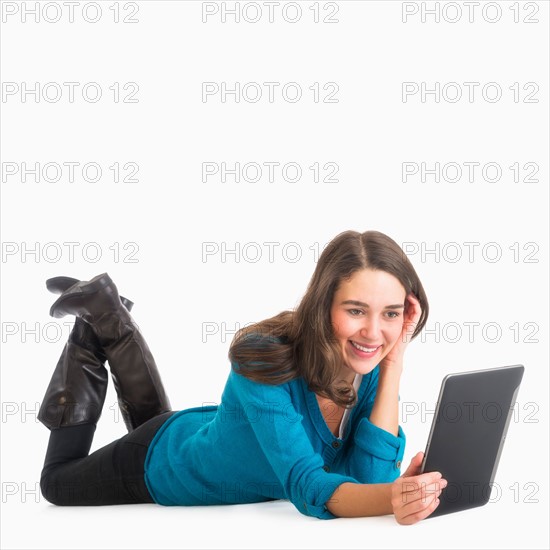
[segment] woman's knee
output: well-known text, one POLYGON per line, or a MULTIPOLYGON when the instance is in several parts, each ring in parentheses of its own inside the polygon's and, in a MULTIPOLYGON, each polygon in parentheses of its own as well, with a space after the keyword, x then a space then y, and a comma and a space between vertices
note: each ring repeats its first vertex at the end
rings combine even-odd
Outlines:
POLYGON ((50 503, 58 506, 67 505, 67 497, 65 493, 67 492, 67 487, 64 487, 62 483, 60 483, 55 474, 55 470, 51 468, 49 469, 44 469, 41 474, 40 483, 40 487, 43 498, 50 503))

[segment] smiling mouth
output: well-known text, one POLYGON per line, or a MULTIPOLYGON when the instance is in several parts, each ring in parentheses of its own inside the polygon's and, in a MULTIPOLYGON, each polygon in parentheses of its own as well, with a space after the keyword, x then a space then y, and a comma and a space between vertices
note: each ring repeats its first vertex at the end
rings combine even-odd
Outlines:
POLYGON ((368 353, 372 353, 377 350, 380 346, 373 347, 371 348, 360 345, 355 342, 351 340, 350 341, 353 346, 361 351, 368 353))

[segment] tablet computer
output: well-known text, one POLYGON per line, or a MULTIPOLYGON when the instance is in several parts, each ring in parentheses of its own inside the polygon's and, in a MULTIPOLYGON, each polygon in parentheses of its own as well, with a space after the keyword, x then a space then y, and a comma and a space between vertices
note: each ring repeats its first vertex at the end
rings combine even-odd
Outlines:
POLYGON ((439 505, 427 518, 464 510, 484 505, 489 501, 492 487, 524 370, 523 364, 451 374, 443 379, 420 473, 439 471, 448 484, 441 492, 439 505))

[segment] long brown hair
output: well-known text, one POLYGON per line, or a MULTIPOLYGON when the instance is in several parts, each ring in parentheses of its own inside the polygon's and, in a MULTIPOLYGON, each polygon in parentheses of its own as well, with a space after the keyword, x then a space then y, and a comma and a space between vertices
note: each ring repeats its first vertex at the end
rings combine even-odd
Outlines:
POLYGON ((399 245, 387 235, 377 231, 360 232, 349 230, 337 235, 325 248, 321 254, 304 296, 295 310, 285 310, 275 316, 242 328, 237 332, 231 342, 228 354, 233 370, 255 381, 271 384, 280 384, 302 376, 311 391, 327 397, 339 406, 354 407, 357 397, 352 384, 337 378, 343 364, 342 349, 334 336, 330 313, 334 294, 342 281, 350 278, 355 272, 366 268, 384 271, 396 277, 405 289, 407 295, 412 291, 420 303, 422 314, 411 337, 415 339, 426 323, 429 311, 428 301, 420 280, 411 263, 399 245))

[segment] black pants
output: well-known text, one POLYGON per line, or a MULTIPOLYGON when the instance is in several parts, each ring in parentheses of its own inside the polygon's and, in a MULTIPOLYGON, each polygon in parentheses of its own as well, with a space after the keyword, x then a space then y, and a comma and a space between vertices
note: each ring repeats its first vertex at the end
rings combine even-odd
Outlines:
POLYGON ((154 502, 146 486, 144 479, 144 464, 148 447, 154 436, 163 423, 177 411, 171 411, 152 418, 144 423, 128 434, 88 455, 95 430, 95 424, 88 424, 58 428, 51 431, 40 483, 42 494, 46 500, 53 504, 66 506, 85 505, 102 505, 148 503, 154 502))

